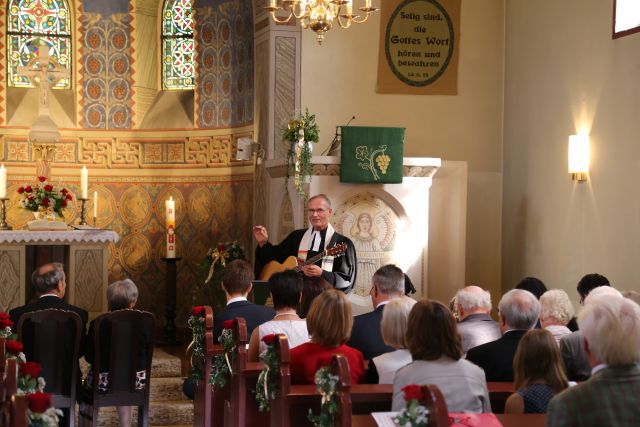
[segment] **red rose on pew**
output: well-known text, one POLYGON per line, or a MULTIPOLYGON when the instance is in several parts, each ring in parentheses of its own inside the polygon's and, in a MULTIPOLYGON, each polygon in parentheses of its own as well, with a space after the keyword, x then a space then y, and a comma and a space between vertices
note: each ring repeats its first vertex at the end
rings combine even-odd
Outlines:
POLYGON ((21 342, 14 340, 7 340, 5 344, 6 350, 11 353, 15 355, 18 355, 23 349, 23 345, 21 342))
POLYGON ((51 396, 49 393, 35 392, 37 393, 28 394, 27 398, 29 402, 29 409, 33 412, 38 413, 42 413, 51 407, 52 402, 51 401, 51 396))
POLYGON ((422 389, 420 385, 413 384, 409 384, 402 388, 402 390, 404 393, 404 399, 405 401, 416 400, 420 400, 423 398, 422 389))
POLYGON ((276 335, 274 334, 268 334, 263 337, 262 340, 266 345, 270 345, 274 343, 276 339, 276 335))
POLYGON ((63 207, 67 207, 68 204, 66 199, 63 199, 61 203, 62 208, 63 207))
POLYGON ((48 184, 44 186, 45 191, 50 192, 53 190, 53 185, 49 184, 48 184))
POLYGON ((200 316, 204 315, 205 311, 205 310, 204 306, 196 306, 192 308, 192 315, 195 316, 200 316))
POLYGON ((38 179, 41 182, 45 182, 47 178, 43 176, 39 176, 38 179))
POLYGON ((20 365, 20 370, 24 376, 28 375, 32 378, 37 378, 40 374, 42 370, 42 368, 40 364, 33 362, 26 362, 20 365))
POLYGON ((235 319, 231 319, 223 322, 223 329, 231 329, 235 326, 236 322, 236 320, 235 319))

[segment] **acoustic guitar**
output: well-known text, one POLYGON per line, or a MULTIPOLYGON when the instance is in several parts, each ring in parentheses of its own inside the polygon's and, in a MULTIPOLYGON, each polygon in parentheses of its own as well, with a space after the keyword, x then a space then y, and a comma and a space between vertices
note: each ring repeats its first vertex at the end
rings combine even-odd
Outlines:
POLYGON ((304 261, 300 260, 293 256, 288 257, 282 264, 276 261, 271 261, 263 267, 260 273, 259 280, 266 281, 275 273, 287 270, 295 270, 296 272, 300 272, 304 266, 314 264, 318 261, 327 256, 331 256, 338 257, 343 255, 346 251, 347 247, 346 243, 341 243, 327 249, 311 258, 304 261))

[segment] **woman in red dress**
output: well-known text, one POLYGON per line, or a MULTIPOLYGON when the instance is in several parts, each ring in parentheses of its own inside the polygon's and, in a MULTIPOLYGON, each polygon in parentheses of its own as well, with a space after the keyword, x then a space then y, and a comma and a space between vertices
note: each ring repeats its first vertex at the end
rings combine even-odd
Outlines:
POLYGON ((311 341, 293 348, 290 352, 290 371, 292 384, 313 384, 316 371, 321 367, 329 364, 334 354, 343 354, 347 359, 349 364, 352 384, 360 383, 364 377, 364 360, 361 352, 345 344, 350 337, 353 320, 351 306, 343 292, 336 290, 327 290, 314 299, 307 316, 307 327, 311 337, 311 341))

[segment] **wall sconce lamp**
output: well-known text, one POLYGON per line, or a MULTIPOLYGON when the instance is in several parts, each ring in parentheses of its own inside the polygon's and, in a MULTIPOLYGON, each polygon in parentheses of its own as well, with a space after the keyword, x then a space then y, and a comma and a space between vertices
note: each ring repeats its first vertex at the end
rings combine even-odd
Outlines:
POLYGON ((254 141, 250 138, 246 137, 242 137, 237 140, 236 160, 240 161, 243 160, 250 160, 254 154, 257 155, 257 161, 259 165, 264 154, 261 144, 254 141))
POLYGON ((586 181, 589 170, 590 153, 589 144, 589 136, 585 134, 581 134, 579 135, 573 135, 569 136, 568 155, 568 170, 574 181, 582 182, 586 181))

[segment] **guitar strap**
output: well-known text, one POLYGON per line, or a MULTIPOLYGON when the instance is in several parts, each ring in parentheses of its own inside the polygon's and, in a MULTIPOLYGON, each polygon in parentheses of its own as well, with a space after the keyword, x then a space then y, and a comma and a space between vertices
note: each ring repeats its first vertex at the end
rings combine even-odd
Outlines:
MULTIPOLYGON (((308 250, 311 248, 313 232, 313 227, 306 230, 303 236, 299 245, 298 252, 298 258, 306 262, 308 250)), ((332 271, 333 269, 334 256, 325 256, 322 261, 322 265, 321 268, 326 271, 332 271)), ((327 247, 335 231, 331 224, 328 225, 325 237, 324 246, 321 250, 326 250, 326 246, 327 247)))

